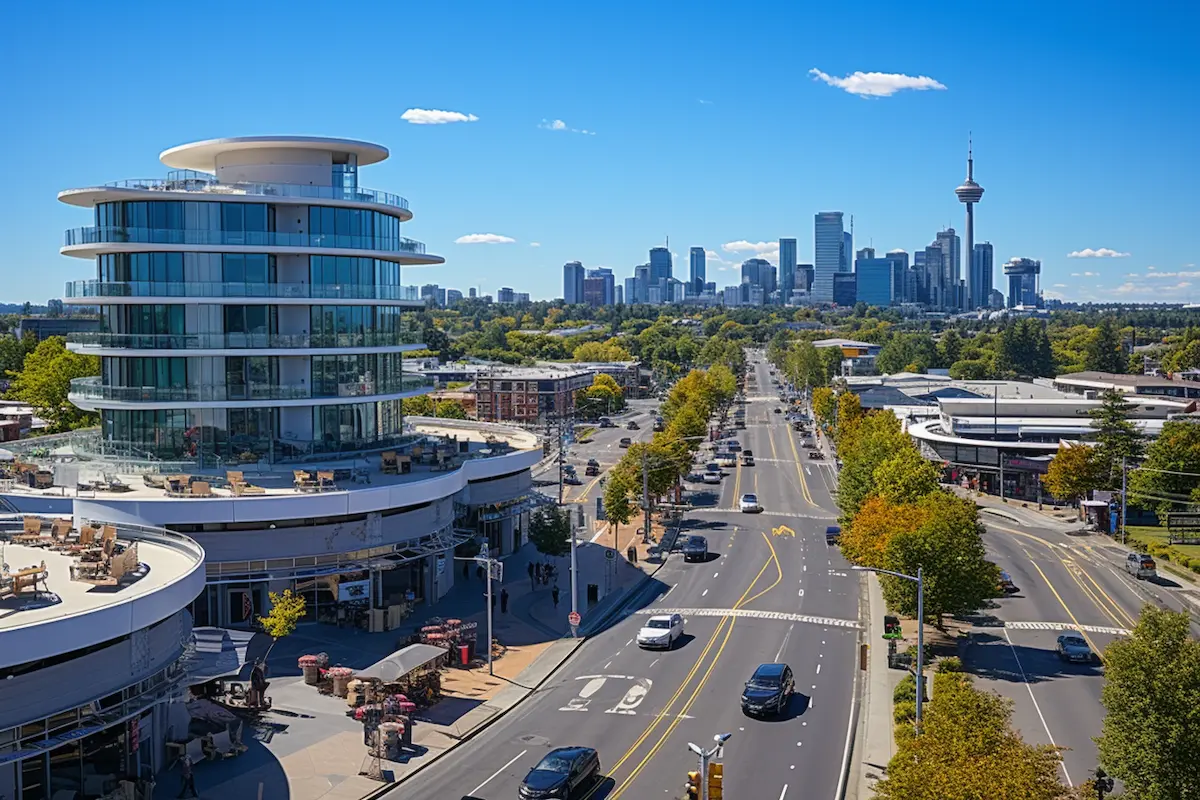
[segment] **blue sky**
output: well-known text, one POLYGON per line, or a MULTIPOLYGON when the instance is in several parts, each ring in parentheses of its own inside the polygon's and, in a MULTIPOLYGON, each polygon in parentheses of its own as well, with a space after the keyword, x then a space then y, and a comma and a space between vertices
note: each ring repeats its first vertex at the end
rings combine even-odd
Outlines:
POLYGON ((1042 259, 1044 289, 1070 300, 1188 300, 1200 298, 1200 204, 1197 200, 1200 60, 1194 45, 1200 4, 1183 2, 829 3, 700 2, 342 3, 80 3, 46 0, 10 13, 2 43, 7 67, 0 94, 10 190, 1 194, 7 302, 61 296, 63 281, 94 276, 93 264, 57 255, 63 229, 91 223, 86 213, 54 199, 60 189, 165 173, 157 153, 179 143, 213 137, 278 133, 331 135, 383 143, 393 158, 361 172, 361 184, 406 195, 416 216, 405 232, 447 259, 444 266, 406 271, 404 281, 494 292, 502 284, 541 298, 561 296, 561 265, 568 260, 613 268, 622 279, 669 235, 678 277, 686 274, 687 247, 700 244, 722 260, 709 259, 709 280, 733 284, 736 264, 785 235, 798 238, 800 261, 812 261, 814 212, 841 209, 855 218, 855 247, 920 249, 947 223, 962 230, 963 210, 952 191, 964 178, 967 131, 974 132, 977 179, 987 191, 977 211, 977 238, 995 244, 997 264, 1017 255, 1042 259), (875 92, 923 77, 942 87, 865 98, 835 85, 855 72, 885 74, 864 81, 875 92), (402 117, 408 109, 452 111, 475 121, 414 125, 402 117), (513 242, 457 244, 470 234, 496 234, 513 242), (1069 253, 1101 250, 1128 255, 1072 258, 1069 253))

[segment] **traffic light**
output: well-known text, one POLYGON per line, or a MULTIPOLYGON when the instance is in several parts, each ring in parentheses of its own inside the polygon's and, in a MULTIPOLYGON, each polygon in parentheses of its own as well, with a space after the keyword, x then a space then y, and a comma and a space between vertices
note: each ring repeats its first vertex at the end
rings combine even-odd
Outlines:
POLYGON ((689 771, 687 774, 687 781, 685 785, 685 797, 689 800, 699 800, 700 794, 700 772, 698 771, 689 771))
POLYGON ((719 763, 710 763, 708 766, 708 800, 722 800, 723 770, 723 764, 719 763))

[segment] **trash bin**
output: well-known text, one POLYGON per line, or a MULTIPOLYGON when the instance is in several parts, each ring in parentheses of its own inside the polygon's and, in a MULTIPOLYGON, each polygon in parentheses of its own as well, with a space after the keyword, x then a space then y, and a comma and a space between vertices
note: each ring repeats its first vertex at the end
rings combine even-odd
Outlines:
POLYGON ((461 644, 458 649, 459 650, 460 666, 465 669, 469 668, 471 660, 471 650, 470 646, 466 644, 461 644))
POLYGON ((587 601, 589 606, 597 603, 599 598, 598 584, 592 583, 587 584, 587 601))

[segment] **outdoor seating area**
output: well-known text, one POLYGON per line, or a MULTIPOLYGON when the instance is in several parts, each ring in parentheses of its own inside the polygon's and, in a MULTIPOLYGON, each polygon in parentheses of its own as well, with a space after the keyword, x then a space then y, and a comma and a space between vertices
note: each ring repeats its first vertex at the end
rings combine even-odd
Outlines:
MULTIPOLYGON (((24 516, 20 533, 10 534, 9 541, 14 544, 45 549, 74 558, 70 568, 70 580, 102 585, 117 585, 127 576, 138 572, 139 566, 136 542, 118 542, 116 528, 111 525, 82 525, 77 531, 70 519, 60 518, 51 520, 48 529, 40 517, 24 516)), ((10 593, 19 595, 27 589, 32 589, 36 595, 38 581, 44 582, 48 575, 44 560, 40 568, 31 567, 5 576, 2 583, 10 593)))
POLYGON ((299 492, 316 492, 337 490, 334 470, 321 470, 313 472, 308 470, 293 470, 293 487, 299 492))

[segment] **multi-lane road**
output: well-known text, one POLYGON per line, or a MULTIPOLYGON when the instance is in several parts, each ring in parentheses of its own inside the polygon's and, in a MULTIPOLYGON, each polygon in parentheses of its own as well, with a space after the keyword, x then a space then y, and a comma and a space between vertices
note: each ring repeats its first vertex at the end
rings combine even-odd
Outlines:
MULTIPOLYGON (((712 558, 707 563, 684 563, 674 554, 656 574, 626 616, 586 642, 542 688, 470 742, 446 755, 397 789, 408 799, 439 800, 470 795, 490 800, 515 798, 523 775, 552 747, 583 744, 598 749, 605 779, 587 795, 593 800, 681 797, 687 771, 696 767, 688 742, 709 744, 716 733, 733 733, 723 752, 727 795, 769 798, 835 798, 850 740, 859 618, 859 582, 835 549, 825 546, 823 530, 836 513, 830 494, 834 479, 827 462, 808 461, 792 429, 773 410, 778 404, 764 364, 755 364, 753 388, 748 389, 747 430, 736 432, 743 447, 753 450, 757 466, 729 469, 709 508, 688 513, 685 525, 708 538, 712 558), (780 719, 752 720, 740 713, 740 694, 744 682, 759 663, 786 661, 795 672, 797 695, 780 719), (686 619, 686 635, 671 651, 640 651, 633 638, 648 614, 677 609, 686 619), (736 511, 740 494, 755 493, 766 510, 760 515, 736 511)), ((592 448, 620 453, 598 437, 592 448)), ((586 484, 570 494, 571 501, 590 487, 586 484)))
POLYGON ((1091 738, 1101 733, 1104 711, 1100 701, 1104 664, 1082 665, 1060 663, 1055 650, 1056 640, 1068 625, 1080 631, 1096 653, 1134 626, 1142 605, 1148 602, 1175 610, 1197 611, 1188 591, 1167 577, 1155 582, 1136 580, 1122 571, 1125 552, 1107 536, 1071 533, 1080 527, 1057 524, 1028 509, 1012 508, 997 512, 986 509, 980 515, 989 530, 984 538, 991 558, 1010 574, 1018 591, 986 612, 1002 621, 1004 627, 978 627, 966 652, 967 666, 984 680, 980 684, 1014 700, 1014 723, 1027 741, 1064 746, 1062 774, 1075 786, 1088 778, 1096 766, 1096 746, 1091 738))

